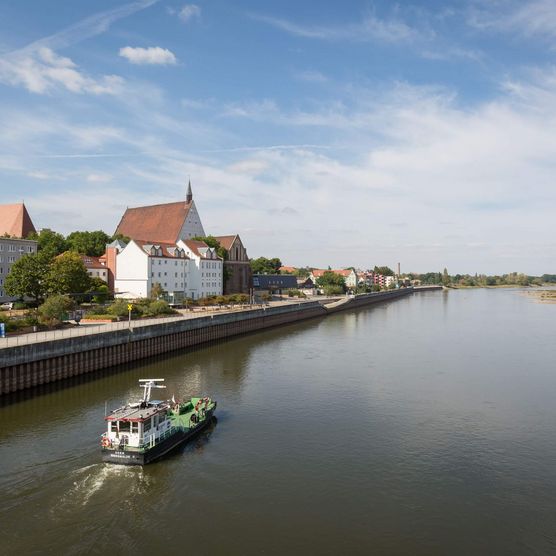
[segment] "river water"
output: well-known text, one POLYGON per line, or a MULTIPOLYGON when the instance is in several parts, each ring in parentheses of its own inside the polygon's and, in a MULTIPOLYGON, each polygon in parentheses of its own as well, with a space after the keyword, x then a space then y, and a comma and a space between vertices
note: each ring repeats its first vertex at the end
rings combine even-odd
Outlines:
POLYGON ((518 290, 499 289, 421 293, 377 306, 230 340, 192 351, 96 375, 97 380, 75 380, 26 395, 0 398, 0 554, 240 554, 311 554, 512 555, 556 553, 556 305, 539 304, 518 290), (137 379, 165 377, 169 393, 181 398, 204 393, 218 399, 217 423, 201 437, 165 459, 142 469, 100 463, 99 436, 104 431, 104 405, 113 408, 138 395, 137 379))

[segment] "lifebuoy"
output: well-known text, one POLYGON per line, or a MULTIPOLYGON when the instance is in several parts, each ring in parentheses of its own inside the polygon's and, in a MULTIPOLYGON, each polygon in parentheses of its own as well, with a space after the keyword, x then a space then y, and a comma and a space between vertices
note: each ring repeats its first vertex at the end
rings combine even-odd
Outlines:
POLYGON ((106 448, 110 446, 110 441, 108 437, 103 437, 102 441, 102 445, 105 449, 106 448))

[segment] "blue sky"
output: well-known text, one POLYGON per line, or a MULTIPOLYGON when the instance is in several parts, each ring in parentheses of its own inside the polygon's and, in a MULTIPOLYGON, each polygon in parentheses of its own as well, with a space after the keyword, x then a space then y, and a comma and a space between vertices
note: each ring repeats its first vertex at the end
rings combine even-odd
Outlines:
POLYGON ((469 1, 375 2, 251 2, 146 0, 133 2, 20 0, 0 4, 0 202, 25 201, 36 224, 66 233, 78 229, 114 231, 125 207, 182 199, 189 176, 206 230, 214 235, 240 232, 251 256, 280 256, 285 264, 363 268, 400 262, 403 270, 502 273, 516 270, 534 274, 556 271, 555 209, 556 121, 556 3, 552 1, 475 0, 469 1))

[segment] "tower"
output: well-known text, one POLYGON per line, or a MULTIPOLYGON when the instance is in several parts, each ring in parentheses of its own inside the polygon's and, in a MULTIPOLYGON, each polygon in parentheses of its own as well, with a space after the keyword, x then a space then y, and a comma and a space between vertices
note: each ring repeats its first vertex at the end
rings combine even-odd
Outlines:
POLYGON ((189 179, 188 186, 186 196, 186 203, 190 204, 193 198, 192 190, 190 181, 189 179))

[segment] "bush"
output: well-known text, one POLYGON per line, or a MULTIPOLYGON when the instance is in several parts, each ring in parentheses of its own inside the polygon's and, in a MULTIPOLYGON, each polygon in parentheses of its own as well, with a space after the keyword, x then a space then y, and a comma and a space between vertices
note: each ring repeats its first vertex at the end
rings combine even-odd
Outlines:
POLYGON ((109 320, 112 322, 116 321, 118 319, 114 315, 108 314, 97 313, 93 314, 89 313, 83 317, 83 320, 109 320))
POLYGON ((40 306, 38 310, 42 320, 44 322, 50 326, 57 324, 63 321, 69 311, 73 310, 74 302, 70 297, 65 295, 52 295, 46 299, 46 301, 40 306))
MULTIPOLYGON (((118 299, 107 308, 106 312, 114 316, 121 317, 128 317, 129 313, 128 306, 129 302, 126 300, 118 299)), ((136 303, 132 303, 132 316, 137 316, 141 313, 136 303)))
POLYGON ((178 313, 170 307, 166 301, 162 300, 152 300, 147 304, 143 304, 139 307, 143 316, 150 317, 162 315, 167 314, 173 314, 178 313))

